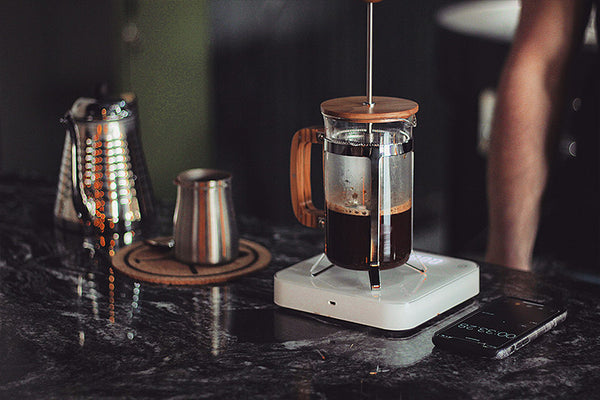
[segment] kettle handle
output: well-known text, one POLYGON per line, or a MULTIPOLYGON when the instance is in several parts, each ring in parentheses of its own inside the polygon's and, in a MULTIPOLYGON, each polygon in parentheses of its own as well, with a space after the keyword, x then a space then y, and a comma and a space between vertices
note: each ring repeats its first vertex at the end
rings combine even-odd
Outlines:
POLYGON ((84 192, 78 167, 78 152, 76 127, 70 112, 67 112, 64 117, 59 120, 65 127, 69 133, 71 144, 71 183, 73 200, 73 204, 78 216, 84 222, 84 226, 92 222, 92 218, 88 209, 86 206, 87 201, 87 197, 84 192))
POLYGON ((298 130, 293 136, 291 148, 290 167, 291 199, 294 213, 299 222, 306 226, 315 228, 324 226, 325 220, 325 212, 315 207, 312 200, 311 185, 311 170, 310 165, 312 144, 323 143, 324 131, 324 127, 310 127, 298 130))

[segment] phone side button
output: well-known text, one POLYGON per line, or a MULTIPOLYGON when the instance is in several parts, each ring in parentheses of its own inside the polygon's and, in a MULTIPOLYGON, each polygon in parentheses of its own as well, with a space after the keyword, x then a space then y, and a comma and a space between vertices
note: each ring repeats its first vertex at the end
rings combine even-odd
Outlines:
POLYGON ((526 338, 520 341, 521 342, 516 343, 515 348, 517 350, 529 343, 529 338, 526 338))

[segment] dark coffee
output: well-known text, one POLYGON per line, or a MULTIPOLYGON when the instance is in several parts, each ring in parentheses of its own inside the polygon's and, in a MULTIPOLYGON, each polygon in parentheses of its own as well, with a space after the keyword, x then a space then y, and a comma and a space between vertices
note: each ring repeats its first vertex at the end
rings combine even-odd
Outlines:
MULTIPOLYGON (((331 262, 341 267, 356 270, 367 270, 370 265, 370 248, 371 218, 366 210, 358 211, 327 204, 327 214, 325 252, 331 262)), ((380 269, 387 269, 399 266, 405 263, 410 255, 412 244, 412 224, 411 201, 397 207, 392 208, 391 214, 381 216, 380 255, 380 269)))

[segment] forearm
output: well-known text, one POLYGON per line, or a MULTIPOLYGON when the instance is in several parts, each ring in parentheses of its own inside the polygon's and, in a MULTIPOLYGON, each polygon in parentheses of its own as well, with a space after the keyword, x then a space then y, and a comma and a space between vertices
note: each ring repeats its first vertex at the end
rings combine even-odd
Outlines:
POLYGON ((560 114, 569 61, 583 32, 587 14, 584 0, 524 1, 518 31, 498 86, 498 100, 492 130, 487 172, 488 182, 489 226, 488 246, 486 258, 490 262, 529 270, 540 216, 540 204, 548 175, 549 147, 560 114))
POLYGON ((511 75, 506 75, 499 89, 499 96, 492 133, 488 163, 488 200, 490 212, 490 231, 488 247, 488 261, 523 269, 529 268, 538 225, 541 199, 548 173, 548 161, 547 146, 552 105, 538 74, 534 74, 525 67, 511 68, 511 75))

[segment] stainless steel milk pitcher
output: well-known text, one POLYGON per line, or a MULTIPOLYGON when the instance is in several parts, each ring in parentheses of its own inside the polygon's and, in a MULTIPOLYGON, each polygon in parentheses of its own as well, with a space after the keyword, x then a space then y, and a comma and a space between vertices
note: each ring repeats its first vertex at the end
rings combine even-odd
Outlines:
POLYGON ((232 177, 230 173, 225 171, 208 169, 193 169, 182 172, 178 175, 174 182, 177 186, 177 199, 174 216, 175 257, 184 262, 198 264, 222 264, 232 261, 238 256, 239 244, 239 237, 233 204, 231 186, 232 177))
POLYGON ((61 121, 66 126, 66 133, 54 212, 55 219, 59 225, 74 226, 92 226, 98 230, 129 230, 138 226, 142 221, 151 220, 154 213, 153 194, 139 135, 137 107, 134 96, 130 95, 117 99, 97 99, 84 97, 77 99, 61 121))

